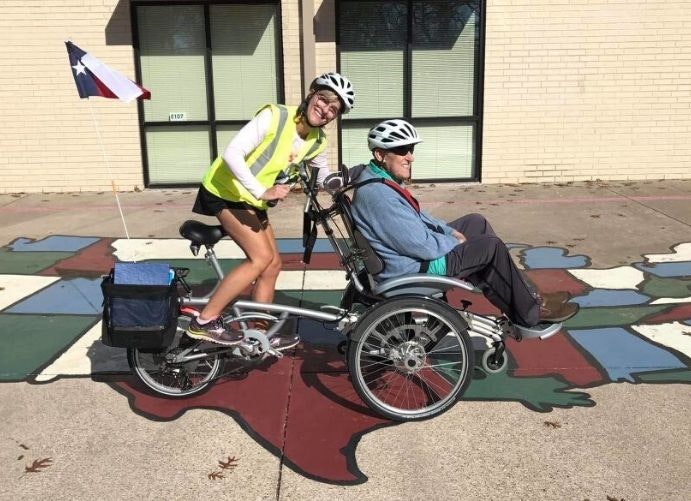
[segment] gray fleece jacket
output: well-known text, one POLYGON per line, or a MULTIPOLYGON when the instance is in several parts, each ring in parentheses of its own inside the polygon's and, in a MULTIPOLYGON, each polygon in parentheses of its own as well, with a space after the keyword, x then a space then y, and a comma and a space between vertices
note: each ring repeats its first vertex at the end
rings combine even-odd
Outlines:
MULTIPOLYGON (((419 273, 422 262, 431 261, 447 254, 460 242, 451 235, 452 228, 447 225, 445 221, 435 218, 423 211, 418 213, 403 196, 390 187, 382 183, 371 183, 357 188, 353 198, 352 213, 357 227, 384 262, 384 270, 374 278, 379 282, 407 274, 419 273), (434 232, 428 225, 438 228, 434 232)), ((383 177, 375 172, 370 164, 360 174, 354 183, 377 177, 383 177)))

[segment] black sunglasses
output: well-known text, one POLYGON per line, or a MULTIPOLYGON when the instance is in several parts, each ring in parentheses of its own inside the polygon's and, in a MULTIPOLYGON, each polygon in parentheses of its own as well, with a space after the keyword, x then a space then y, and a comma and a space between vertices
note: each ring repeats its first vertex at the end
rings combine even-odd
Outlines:
POLYGON ((386 150, 400 156, 404 156, 408 154, 409 153, 413 153, 414 151, 415 145, 414 144, 410 145, 406 145, 393 148, 386 150))

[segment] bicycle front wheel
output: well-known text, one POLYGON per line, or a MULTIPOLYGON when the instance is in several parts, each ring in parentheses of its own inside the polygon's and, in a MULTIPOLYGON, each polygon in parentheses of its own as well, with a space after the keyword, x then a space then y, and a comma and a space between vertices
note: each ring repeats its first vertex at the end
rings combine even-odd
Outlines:
POLYGON ((375 306, 362 317, 353 331, 348 356, 348 366, 353 384, 358 394, 368 406, 381 415, 397 421, 414 421, 434 417, 448 410, 460 397, 471 380, 474 361, 474 354, 465 323, 455 310, 446 304, 436 300, 422 297, 392 298, 375 306))

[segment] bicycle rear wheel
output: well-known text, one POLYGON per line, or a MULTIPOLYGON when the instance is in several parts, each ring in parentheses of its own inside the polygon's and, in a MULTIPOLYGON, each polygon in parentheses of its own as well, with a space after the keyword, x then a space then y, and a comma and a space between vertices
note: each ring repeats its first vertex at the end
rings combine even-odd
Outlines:
POLYGON ((208 389, 209 387, 223 370, 223 359, 217 354, 210 354, 206 357, 179 363, 169 363, 169 356, 183 348, 177 347, 167 351, 155 352, 133 348, 128 348, 127 357, 130 368, 143 384, 154 392, 167 397, 182 398, 198 394, 208 389))
POLYGON ((414 421, 434 417, 448 410, 464 392, 472 377, 474 354, 465 323, 454 309, 442 302, 428 298, 405 297, 390 299, 379 304, 370 310, 362 317, 353 331, 348 356, 348 366, 353 384, 358 394, 368 406, 381 415, 397 421, 414 421))

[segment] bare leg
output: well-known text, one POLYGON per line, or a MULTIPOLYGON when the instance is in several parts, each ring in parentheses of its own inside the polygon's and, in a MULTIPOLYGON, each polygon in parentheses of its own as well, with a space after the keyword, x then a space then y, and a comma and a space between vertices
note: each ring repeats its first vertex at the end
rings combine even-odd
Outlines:
MULTIPOLYGON (((266 229, 253 211, 224 209, 216 215, 224 229, 228 234, 240 247, 248 258, 225 276, 199 316, 204 320, 219 316, 225 307, 232 301, 246 288, 261 276, 278 258, 278 267, 280 271, 280 258, 277 257, 276 244, 273 238, 273 232, 266 229)), ((265 282, 260 291, 261 297, 273 296, 273 291, 268 291, 269 285, 274 286, 278 274, 276 271, 273 281, 265 282)))
POLYGON ((252 299, 258 302, 269 303, 273 303, 276 282, 282 266, 282 262, 280 256, 272 227, 269 223, 264 231, 267 236, 273 252, 273 258, 269 264, 259 276, 256 280, 252 294, 252 299))

